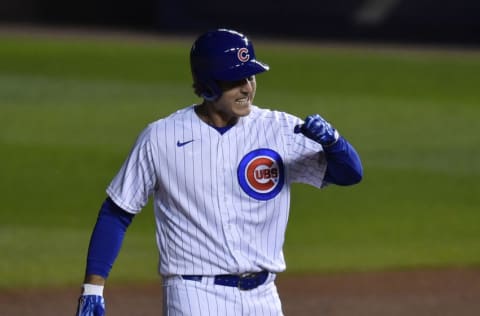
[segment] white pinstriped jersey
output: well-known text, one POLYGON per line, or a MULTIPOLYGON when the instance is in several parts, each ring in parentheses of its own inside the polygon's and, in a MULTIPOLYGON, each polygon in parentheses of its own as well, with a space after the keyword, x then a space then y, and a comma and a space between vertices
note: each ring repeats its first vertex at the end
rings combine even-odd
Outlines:
POLYGON ((156 223, 156 235, 160 256, 159 270, 162 275, 213 275, 262 271, 281 272, 286 268, 282 249, 289 212, 291 183, 302 182, 321 188, 326 167, 326 162, 321 145, 301 135, 293 133, 294 126, 302 122, 299 118, 283 112, 267 110, 253 106, 250 115, 240 118, 236 125, 222 135, 199 118, 194 111, 194 106, 189 106, 151 124, 141 133, 127 159, 107 189, 107 193, 118 206, 131 213, 139 213, 153 194, 156 223))

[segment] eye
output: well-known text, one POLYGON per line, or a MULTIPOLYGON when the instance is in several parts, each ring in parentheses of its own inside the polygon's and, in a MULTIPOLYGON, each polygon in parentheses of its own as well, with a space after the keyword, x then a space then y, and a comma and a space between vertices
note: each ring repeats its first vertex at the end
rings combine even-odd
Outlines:
POLYGON ((254 80, 255 76, 251 75, 253 76, 249 76, 247 79, 249 82, 250 80, 250 82, 254 80))

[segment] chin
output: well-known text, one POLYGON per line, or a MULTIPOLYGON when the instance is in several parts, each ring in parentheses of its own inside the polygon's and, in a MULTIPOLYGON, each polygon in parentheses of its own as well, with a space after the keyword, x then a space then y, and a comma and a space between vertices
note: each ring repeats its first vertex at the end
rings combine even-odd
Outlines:
POLYGON ((240 109, 237 110, 236 113, 238 116, 246 116, 250 114, 251 110, 251 105, 247 105, 249 106, 245 106, 240 109))

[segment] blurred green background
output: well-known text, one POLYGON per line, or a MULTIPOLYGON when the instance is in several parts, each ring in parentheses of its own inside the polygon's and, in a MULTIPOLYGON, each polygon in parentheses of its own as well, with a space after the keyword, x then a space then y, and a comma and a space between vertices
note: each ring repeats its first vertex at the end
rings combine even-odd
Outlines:
MULTIPOLYGON (((257 105, 287 111, 300 117, 319 112, 354 144, 363 159, 365 178, 360 185, 345 188, 332 186, 320 191, 304 185, 294 186, 285 251, 288 273, 323 273, 349 271, 480 266, 480 128, 478 122, 480 115, 480 51, 385 48, 370 46, 326 46, 303 43, 270 42, 259 39, 255 43, 258 58, 271 66, 271 71, 258 76, 257 105)), ((122 163, 139 132, 150 122, 181 108, 199 101, 192 92, 188 60, 191 39, 131 39, 87 37, 76 38, 1 34, 0 39, 0 182, 1 201, 0 244, 0 288, 77 285, 82 281, 89 238, 108 184, 122 163)), ((157 250, 154 240, 154 223, 151 204, 134 221, 127 234, 123 248, 111 274, 110 283, 156 281, 157 250)))

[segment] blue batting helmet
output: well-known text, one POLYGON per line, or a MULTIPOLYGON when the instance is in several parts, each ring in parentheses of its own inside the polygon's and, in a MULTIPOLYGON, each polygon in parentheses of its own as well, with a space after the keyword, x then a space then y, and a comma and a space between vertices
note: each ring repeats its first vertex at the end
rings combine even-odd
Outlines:
POLYGON ((233 81, 240 80, 265 71, 269 70, 269 66, 256 60, 253 46, 246 36, 233 30, 223 29, 217 29, 206 33, 200 36, 194 43, 191 49, 190 56, 190 64, 196 93, 207 100, 214 100, 222 95, 222 91, 216 81, 233 81))

